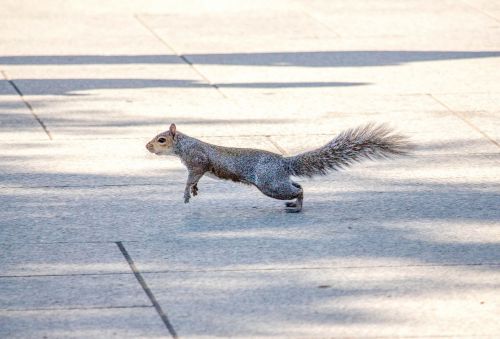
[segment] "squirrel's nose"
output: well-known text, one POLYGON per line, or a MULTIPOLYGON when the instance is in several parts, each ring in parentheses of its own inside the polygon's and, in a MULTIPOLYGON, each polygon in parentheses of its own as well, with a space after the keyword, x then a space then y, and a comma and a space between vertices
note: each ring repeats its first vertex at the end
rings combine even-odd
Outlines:
POLYGON ((146 147, 147 150, 151 152, 153 147, 154 146, 150 143, 147 143, 145 147, 146 147))

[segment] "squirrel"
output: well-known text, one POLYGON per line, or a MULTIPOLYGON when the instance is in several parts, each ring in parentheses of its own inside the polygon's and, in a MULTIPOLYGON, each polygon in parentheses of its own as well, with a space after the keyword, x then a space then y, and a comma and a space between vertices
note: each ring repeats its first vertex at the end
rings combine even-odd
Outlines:
POLYGON ((159 155, 174 155, 179 157, 188 170, 188 177, 184 192, 184 202, 188 203, 191 197, 198 194, 198 182, 204 174, 212 174, 219 178, 256 186, 264 194, 272 198, 283 200, 295 200, 286 204, 287 212, 296 213, 302 210, 304 193, 302 186, 291 180, 290 176, 303 177, 311 177, 317 175, 325 175, 331 170, 338 170, 349 166, 363 159, 375 159, 407 154, 412 147, 405 136, 395 134, 387 125, 370 123, 360 127, 346 130, 322 147, 293 156, 286 157, 272 152, 257 149, 225 147, 207 143, 177 131, 175 123, 168 130, 159 134, 146 144, 147 151, 159 155))

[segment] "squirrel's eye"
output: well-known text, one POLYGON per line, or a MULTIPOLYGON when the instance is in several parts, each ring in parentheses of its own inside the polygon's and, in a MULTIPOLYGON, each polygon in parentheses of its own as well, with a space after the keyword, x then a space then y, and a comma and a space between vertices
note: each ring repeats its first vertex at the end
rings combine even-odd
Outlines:
POLYGON ((157 141, 160 143, 165 143, 166 141, 166 139, 162 137, 163 138, 159 138, 157 141))

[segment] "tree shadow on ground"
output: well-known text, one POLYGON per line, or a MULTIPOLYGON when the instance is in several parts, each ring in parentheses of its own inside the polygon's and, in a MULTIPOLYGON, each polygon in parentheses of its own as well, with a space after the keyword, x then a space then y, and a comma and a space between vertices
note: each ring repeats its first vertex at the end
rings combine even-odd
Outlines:
MULTIPOLYGON (((415 62, 493 58, 500 56, 500 51, 343 51, 313 51, 309 52, 278 52, 193 54, 182 56, 192 64, 209 65, 231 65, 281 67, 311 67, 316 68, 392 66, 415 62)), ((211 88, 214 84, 186 79, 147 79, 143 78, 117 79, 99 79, 95 78, 69 79, 15 79, 11 81, 16 84, 24 95, 87 95, 78 92, 100 89, 176 88, 196 89, 203 88, 211 88)), ((7 65, 106 65, 139 64, 159 65, 182 64, 185 62, 180 57, 173 55, 114 55, 110 56, 90 55, 69 55, 65 56, 51 55, 33 56, 6 56, 0 57, 0 64, 7 65)), ((289 81, 285 82, 245 82, 215 83, 218 88, 267 89, 294 88, 325 88, 369 85, 369 82, 302 81, 289 81)))
MULTIPOLYGON (((84 78, 86 79, 11 79, 20 89, 24 95, 63 95, 80 96, 89 95, 80 92, 105 89, 110 90, 139 89, 152 88, 182 88, 189 89, 212 88, 214 86, 206 82, 192 80, 170 79, 106 79, 84 78)), ((280 88, 309 88, 359 86, 368 85, 368 83, 360 82, 251 82, 253 83, 245 82, 241 83, 216 83, 217 88, 259 88, 263 89, 280 88)), ((11 93, 5 93, 5 95, 11 95, 11 93)))
MULTIPOLYGON (((2 193, 2 224, 0 236, 15 249, 15 241, 56 241, 47 251, 70 245, 63 242, 115 241, 126 240, 124 244, 159 302, 168 310, 173 325, 181 335, 188 336, 207 334, 232 336, 242 333, 249 335, 308 335, 310 327, 319 326, 328 334, 339 326, 406 326, 410 329, 423 319, 434 314, 428 303, 440 304, 453 301, 453 295, 462 295, 466 307, 471 297, 481 298, 495 289, 493 282, 500 263, 498 242, 486 236, 474 236, 477 232, 494 234, 500 216, 495 207, 500 197, 499 192, 485 192, 473 185, 430 185, 422 191, 422 183, 404 182, 404 190, 396 191, 398 183, 385 183, 386 191, 355 190, 338 193, 327 191, 319 194, 315 185, 304 185, 310 190, 303 215, 284 214, 281 203, 258 196, 259 192, 227 183, 207 182, 200 186, 202 197, 194 198, 189 206, 183 206, 180 193, 183 183, 174 184, 47 188, 13 190, 2 193), (416 318, 412 311, 415 304, 422 306, 416 318), (270 325, 280 323, 279 329, 270 325)), ((72 274, 80 271, 65 257, 51 256, 43 264, 50 268, 72 267, 72 274)), ((68 304, 77 308, 77 304, 63 294, 58 296, 58 308, 68 304)), ((30 263, 25 259, 20 265, 30 263)), ((81 269, 88 273, 88 266, 81 269)))
MULTIPOLYGON (((194 54, 188 54, 184 55, 192 64, 213 65, 271 66, 280 67, 294 66, 305 67, 342 67, 387 66, 398 65, 406 63, 446 60, 474 59, 500 57, 500 51, 378 51, 363 50, 359 51, 317 51, 283 52, 230 53, 194 54)), ((102 64, 106 65, 135 64, 182 64, 186 63, 178 56, 173 55, 41 55, 34 55, 30 56, 0 56, 0 64, 9 65, 97 65, 102 64)))

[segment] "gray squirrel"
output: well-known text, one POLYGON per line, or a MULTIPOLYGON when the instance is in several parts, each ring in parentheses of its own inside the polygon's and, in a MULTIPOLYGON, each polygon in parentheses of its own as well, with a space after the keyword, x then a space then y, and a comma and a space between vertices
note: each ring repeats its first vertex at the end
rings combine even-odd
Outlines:
POLYGON ((257 149, 226 147, 210 144, 186 135, 176 130, 176 125, 172 124, 168 130, 159 134, 146 144, 147 151, 160 155, 177 155, 188 169, 188 177, 184 193, 184 202, 188 203, 192 193, 195 197, 198 193, 197 183, 205 173, 214 175, 219 178, 256 186, 265 195, 275 199, 296 201, 286 203, 286 211, 294 213, 301 211, 303 203, 303 189, 299 184, 291 180, 290 176, 307 177, 326 174, 331 170, 338 170, 349 166, 363 159, 373 159, 386 158, 396 155, 406 155, 412 147, 404 136, 396 134, 385 125, 378 125, 371 123, 357 128, 345 130, 327 144, 320 148, 293 156, 287 157, 271 152, 257 149))

